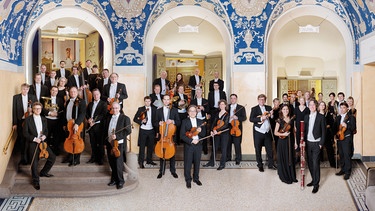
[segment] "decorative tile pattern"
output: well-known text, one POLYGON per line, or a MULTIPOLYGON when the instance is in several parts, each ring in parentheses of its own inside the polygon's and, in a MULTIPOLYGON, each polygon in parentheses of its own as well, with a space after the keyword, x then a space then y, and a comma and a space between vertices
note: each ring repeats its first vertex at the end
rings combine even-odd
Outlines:
POLYGON ((27 210, 29 206, 30 206, 33 199, 32 197, 22 197, 17 196, 6 199, 1 203, 1 199, 0 202, 0 210, 5 210, 9 211, 14 210, 20 211, 27 210))
POLYGON ((368 210, 365 204, 365 195, 366 181, 366 177, 359 165, 357 161, 353 161, 352 173, 350 179, 346 181, 350 190, 354 201, 359 211, 360 210, 368 210))

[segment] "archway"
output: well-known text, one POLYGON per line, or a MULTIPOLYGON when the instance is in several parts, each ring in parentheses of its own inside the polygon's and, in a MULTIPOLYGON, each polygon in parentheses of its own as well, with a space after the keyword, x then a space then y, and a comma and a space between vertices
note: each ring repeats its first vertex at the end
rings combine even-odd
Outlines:
POLYGON ((223 22, 217 15, 206 9, 198 6, 179 6, 165 12, 157 19, 149 29, 146 35, 144 52, 145 58, 145 72, 147 80, 147 93, 150 93, 152 90, 152 80, 153 70, 152 66, 153 62, 153 57, 152 53, 154 46, 155 39, 160 31, 167 23, 171 21, 171 17, 175 18, 179 18, 189 16, 196 17, 206 21, 213 25, 218 30, 221 35, 225 45, 225 49, 222 53, 223 63, 223 74, 222 78, 226 81, 225 88, 228 94, 230 89, 230 80, 231 72, 233 64, 233 59, 231 55, 233 54, 233 46, 232 37, 228 29, 223 22))
POLYGON ((85 24, 89 24, 97 30, 102 38, 104 47, 103 54, 103 67, 112 69, 113 65, 113 60, 114 50, 113 39, 110 32, 99 18, 92 13, 84 9, 77 7, 60 7, 42 14, 36 22, 33 25, 28 32, 25 37, 25 42, 24 46, 25 52, 24 62, 26 71, 25 72, 25 77, 27 82, 31 82, 32 78, 32 44, 37 30, 52 21, 66 17, 73 17, 82 20, 85 24), (90 19, 90 23, 86 21, 90 19), (77 14, 81 14, 78 17, 77 14))

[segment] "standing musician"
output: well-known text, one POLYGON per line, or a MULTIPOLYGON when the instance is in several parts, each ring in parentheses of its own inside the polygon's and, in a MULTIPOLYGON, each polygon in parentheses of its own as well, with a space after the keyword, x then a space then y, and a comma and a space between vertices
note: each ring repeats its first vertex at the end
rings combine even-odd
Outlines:
POLYGON ((321 149, 324 144, 326 136, 326 124, 325 117, 321 114, 317 112, 318 102, 315 100, 311 100, 309 103, 310 114, 304 117, 305 127, 304 140, 306 140, 306 146, 307 160, 309 169, 312 179, 312 181, 306 185, 309 187, 313 186, 312 193, 317 193, 319 189, 320 175, 320 155, 321 149))
POLYGON ((292 106, 290 107, 292 110, 292 111, 294 115, 294 110, 299 106, 298 97, 297 99, 296 94, 292 93, 290 96, 289 104, 292 106))
POLYGON ((274 115, 274 111, 272 110, 271 106, 265 105, 267 97, 263 94, 257 96, 258 101, 258 105, 252 107, 249 120, 254 123, 253 128, 253 133, 255 152, 256 154, 257 166, 260 172, 264 172, 262 157, 261 156, 262 146, 265 146, 266 151, 268 160, 268 165, 269 169, 277 170, 277 169, 274 163, 272 149, 272 133, 271 129, 270 118, 274 115))
POLYGON ((117 73, 113 73, 110 75, 110 79, 111 83, 104 86, 103 90, 103 94, 101 98, 101 100, 105 101, 109 104, 113 102, 117 99, 119 104, 120 104, 121 108, 120 112, 124 113, 123 112, 122 110, 123 108, 123 100, 124 100, 128 98, 128 96, 125 84, 117 82, 119 77, 117 73))
POLYGON ((13 96, 12 120, 12 126, 14 130, 17 130, 17 137, 16 144, 15 148, 21 151, 21 159, 20 164, 26 165, 31 162, 31 158, 28 159, 28 148, 29 144, 25 140, 23 134, 23 123, 26 118, 32 114, 32 109, 31 107, 34 102, 38 102, 35 96, 29 93, 29 85, 25 83, 24 82, 21 86, 21 93, 13 96))
POLYGON ((36 190, 40 190, 39 177, 52 177, 53 175, 48 173, 51 169, 55 162, 56 157, 50 148, 46 144, 45 147, 46 148, 40 147, 41 142, 44 142, 48 136, 47 121, 45 118, 40 115, 42 111, 42 104, 36 101, 33 105, 33 115, 29 116, 25 121, 25 125, 23 129, 23 134, 26 141, 30 143, 30 148, 29 153, 32 160, 31 166, 32 178, 32 182, 33 186, 36 190), (41 151, 43 151, 39 148, 42 148, 44 152, 41 153, 46 153, 47 161, 41 171, 39 176, 37 172, 38 170, 38 163, 41 151))
POLYGON ((72 69, 72 74, 66 79, 68 79, 67 86, 69 88, 74 86, 75 87, 76 87, 80 89, 84 87, 86 85, 84 84, 83 83, 82 76, 80 75, 79 74, 77 66, 73 66, 72 69))
POLYGON ((154 149, 155 131, 155 130, 152 123, 155 118, 156 112, 156 108, 152 107, 151 104, 151 99, 149 96, 145 96, 144 99, 144 106, 138 108, 138 109, 134 117, 133 121, 140 125, 139 129, 138 144, 139 148, 139 152, 138 161, 140 168, 144 168, 145 149, 147 145, 147 155, 146 159, 148 164, 152 165, 156 165, 156 163, 152 161, 152 154, 154 149))
POLYGON ((194 99, 195 97, 195 93, 198 88, 202 89, 202 76, 199 76, 200 71, 199 68, 196 68, 194 71, 194 75, 190 76, 188 85, 191 89, 191 99, 194 99))
POLYGON ((348 112, 356 118, 357 110, 355 107, 354 102, 354 98, 351 96, 350 95, 347 99, 347 103, 349 107, 348 108, 348 112))
POLYGON ((36 83, 30 87, 30 94, 35 95, 37 97, 37 101, 43 103, 42 97, 45 97, 49 95, 48 87, 42 84, 42 80, 41 75, 40 73, 36 73, 34 77, 34 81, 36 83))
POLYGON ((220 87, 218 82, 214 82, 213 84, 214 90, 209 92, 208 99, 209 107, 211 116, 214 116, 218 111, 219 106, 218 101, 222 99, 225 100, 227 99, 226 94, 224 91, 220 90, 220 87))
POLYGON ((223 80, 219 78, 219 73, 220 72, 216 71, 214 73, 214 79, 209 82, 209 89, 210 93, 212 91, 214 91, 214 83, 218 83, 219 87, 219 90, 223 91, 224 86, 224 82, 223 80))
POLYGON ((235 161, 236 165, 239 165, 242 159, 242 152, 241 147, 242 139, 242 122, 243 122, 247 119, 246 115, 246 111, 244 107, 236 102, 238 98, 236 94, 231 94, 230 97, 230 101, 231 103, 229 108, 229 112, 230 118, 229 122, 231 125, 231 131, 236 132, 233 130, 239 130, 241 133, 238 137, 234 132, 234 134, 230 133, 227 151, 227 161, 231 160, 232 144, 234 144, 235 152, 235 161))
POLYGON ((91 74, 89 74, 88 78, 85 79, 88 81, 89 88, 92 93, 92 91, 93 89, 98 88, 97 83, 100 78, 100 74, 98 68, 98 66, 97 65, 93 65, 91 74))
POLYGON ((163 95, 167 94, 170 89, 170 85, 171 85, 169 80, 165 79, 167 78, 167 73, 164 69, 160 74, 160 78, 155 79, 153 82, 153 86, 158 85, 161 87, 161 94, 163 95))
POLYGON ((63 135, 62 125, 61 118, 63 117, 64 103, 64 99, 60 97, 57 96, 58 92, 58 87, 54 86, 52 86, 50 91, 50 95, 49 99, 47 98, 44 99, 44 104, 43 113, 47 120, 47 124, 49 133, 47 137, 47 138, 49 145, 55 154, 58 155, 60 154, 60 144, 61 144, 63 140, 61 139, 63 135))
MULTIPOLYGON (((332 130, 334 125, 334 121, 333 117, 328 111, 328 109, 325 102, 323 101, 322 100, 319 104, 318 111, 320 114, 324 115, 326 122, 326 136, 324 144, 325 149, 326 149, 328 160, 330 164, 330 166, 334 168, 336 167, 335 163, 334 150, 333 146, 334 142, 334 134, 332 130)), ((323 161, 323 150, 321 153, 320 160, 323 161)))
POLYGON ((83 72, 83 76, 85 80, 85 82, 83 83, 87 84, 89 76, 92 72, 92 67, 91 69, 92 62, 90 59, 86 60, 85 66, 86 64, 86 66, 87 67, 83 68, 82 74, 83 72))
POLYGON ((108 186, 112 186, 116 185, 116 189, 122 189, 125 182, 123 175, 124 163, 123 165, 124 160, 123 159, 126 149, 126 143, 127 137, 131 132, 130 122, 130 118, 124 114, 120 112, 120 104, 115 101, 112 105, 113 114, 110 116, 108 116, 105 126, 105 131, 109 138, 105 140, 106 146, 108 159, 111 169, 112 169, 111 180, 108 184, 108 186), (113 152, 115 151, 119 152, 118 157, 113 152))
POLYGON ((343 92, 339 92, 337 95, 338 100, 337 107, 337 114, 339 115, 343 113, 340 111, 341 106, 340 108, 341 103, 346 102, 345 99, 345 94, 343 92))
POLYGON ((161 91, 160 89, 160 85, 156 84, 155 86, 154 84, 154 91, 153 93, 149 95, 151 99, 151 103, 153 107, 157 109, 162 107, 163 105, 163 104, 162 100, 163 96, 160 92, 161 91))
POLYGON ((340 158, 341 170, 335 175, 339 176, 344 175, 344 180, 348 180, 350 177, 352 169, 351 158, 353 155, 353 139, 354 133, 353 133, 356 129, 356 118, 348 112, 349 105, 345 102, 340 103, 340 109, 341 113, 336 119, 334 129, 335 134, 338 136, 337 145, 339 153, 340 158))
POLYGON ((71 72, 70 71, 65 69, 65 61, 60 61, 60 68, 56 73, 57 78, 59 78, 63 77, 68 78, 71 74, 71 72))
POLYGON ((39 73, 41 74, 41 83, 42 85, 46 85, 46 81, 50 80, 49 79, 48 73, 47 72, 47 68, 45 64, 41 64, 40 71, 39 73))
POLYGON ((56 71, 52 70, 51 72, 50 70, 50 74, 48 78, 45 83, 45 84, 48 88, 50 90, 52 86, 57 86, 58 82, 58 78, 56 76, 56 71))
MULTIPOLYGON (((196 105, 197 107, 197 113, 196 118, 201 120, 205 122, 210 118, 208 102, 208 100, 202 97, 202 93, 203 93, 202 89, 198 88, 197 90, 196 88, 196 95, 195 99, 191 100, 190 106, 191 105, 196 105)), ((204 139, 202 142, 203 151, 206 156, 208 153, 208 148, 207 139, 204 139)), ((207 124, 206 127, 207 129, 207 124)))
POLYGON ((176 75, 176 79, 175 82, 174 82, 172 87, 174 88, 172 89, 174 94, 178 93, 178 87, 181 86, 185 87, 185 83, 183 79, 183 75, 181 73, 177 73, 176 75))
POLYGON ((103 141, 103 130, 102 126, 104 125, 104 119, 107 114, 107 104, 103 101, 99 99, 101 95, 99 89, 95 88, 92 92, 94 100, 88 104, 86 112, 86 117, 89 127, 88 131, 90 138, 90 143, 92 151, 91 157, 87 163, 93 163, 95 162, 100 165, 103 165, 104 148, 103 141))
MULTIPOLYGON (((163 105, 165 105, 161 108, 157 109, 156 113, 156 117, 153 121, 154 128, 159 128, 159 126, 163 125, 164 121, 167 125, 174 124, 177 128, 181 123, 178 112, 176 108, 170 106, 170 96, 168 95, 164 95, 163 98, 163 105)), ((170 158, 170 169, 171 173, 174 178, 178 178, 178 175, 176 174, 175 161, 175 156, 174 156, 170 158)), ((160 158, 160 166, 159 173, 157 177, 159 179, 160 179, 165 171, 165 162, 163 158, 160 158)), ((158 132, 161 134, 161 131, 158 132)), ((164 137, 160 137, 161 139, 164 137)))
POLYGON ((102 75, 97 82, 97 87, 100 91, 102 95, 103 94, 103 90, 105 85, 109 83, 110 83, 109 75, 109 71, 106 67, 104 70, 103 68, 101 75, 102 75))
MULTIPOLYGON (((188 99, 187 95, 184 94, 184 86, 182 85, 177 87, 177 93, 174 97, 173 101, 175 101, 173 104, 174 107, 177 108, 180 120, 187 118, 187 113, 186 109, 188 106, 188 99), (175 100, 176 97, 176 102, 175 100)), ((178 125, 176 133, 176 142, 179 146, 180 144, 180 128, 178 125)))
MULTIPOLYGON (((74 86, 69 88, 69 95, 70 99, 66 102, 66 106, 64 110, 64 117, 65 117, 64 121, 64 125, 68 125, 66 124, 70 121, 68 120, 74 119, 74 124, 72 133, 73 132, 77 132, 78 130, 79 125, 83 124, 84 118, 85 120, 86 110, 86 102, 78 97, 78 88, 74 86), (75 105, 78 104, 78 107, 75 105)), ((69 167, 70 166, 74 165, 75 166, 80 164, 80 153, 78 154, 69 154, 67 158, 63 160, 63 163, 69 163, 69 167)), ((81 135, 84 141, 84 137, 83 134, 77 134, 81 135)), ((64 126, 67 131, 70 130, 64 126)))
POLYGON ((189 117, 183 120, 181 126, 181 139, 185 142, 184 149, 184 175, 186 183, 186 188, 191 188, 191 179, 192 181, 191 172, 191 167, 194 162, 193 182, 200 186, 203 185, 199 179, 199 171, 201 158, 202 146, 201 141, 198 140, 205 136, 206 130, 205 132, 205 127, 200 126, 205 122, 196 118, 197 112, 197 106, 191 104, 188 109, 188 113, 189 117))
POLYGON ((221 153, 222 153, 220 161, 220 164, 217 170, 221 170, 225 168, 225 166, 227 158, 227 146, 229 138, 229 120, 230 118, 228 113, 226 109, 227 108, 227 104, 226 100, 220 100, 219 103, 219 112, 218 112, 213 116, 212 117, 214 120, 213 125, 212 123, 211 134, 212 136, 219 135, 213 139, 213 145, 215 146, 212 150, 212 155, 211 153, 210 161, 203 166, 206 167, 210 167, 208 166, 214 167, 216 160, 216 156, 214 156, 214 153, 217 152, 219 147, 221 148, 221 153))
POLYGON ((335 98, 336 98, 336 94, 333 92, 332 91, 329 95, 330 101, 328 103, 328 112, 333 116, 334 120, 338 114, 337 110, 338 102, 335 98))

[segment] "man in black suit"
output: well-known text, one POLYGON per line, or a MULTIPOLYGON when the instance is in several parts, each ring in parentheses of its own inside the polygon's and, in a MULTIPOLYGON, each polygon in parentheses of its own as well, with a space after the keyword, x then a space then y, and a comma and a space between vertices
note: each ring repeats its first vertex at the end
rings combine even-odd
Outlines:
POLYGON ((64 101, 61 97, 57 97, 58 91, 58 87, 54 86, 52 86, 50 92, 50 99, 46 99, 45 102, 45 106, 47 103, 48 107, 43 107, 43 113, 47 120, 48 129, 49 133, 47 137, 47 138, 49 145, 57 156, 60 152, 59 145, 63 142, 62 138, 63 134, 62 124, 61 120, 63 117, 64 105, 64 101))
POLYGON ((246 118, 247 120, 245 107, 237 103, 238 98, 236 94, 231 94, 230 96, 230 100, 231 104, 229 106, 230 118, 229 122, 233 127, 232 121, 238 120, 237 121, 238 124, 234 125, 238 128, 240 132, 241 130, 241 135, 237 136, 234 134, 230 134, 229 138, 229 142, 227 146, 227 161, 231 160, 232 148, 232 144, 234 144, 235 152, 235 161, 236 165, 239 165, 242 160, 242 152, 241 148, 242 138, 242 122, 246 120, 246 118))
MULTIPOLYGON (((177 96, 177 100, 173 103, 173 105, 177 110, 181 121, 187 117, 187 113, 186 109, 188 106, 188 99, 187 95, 183 94, 185 93, 184 87, 183 85, 179 85, 177 88, 177 92, 174 97, 175 99, 177 96)), ((176 137, 175 135, 176 142, 179 146, 181 142, 180 139, 180 128, 181 127, 177 126, 176 137)))
POLYGON ((83 82, 82 76, 80 75, 79 74, 77 66, 73 66, 72 69, 72 74, 66 79, 68 79, 66 87, 67 86, 68 88, 73 87, 82 88, 85 84, 83 82))
POLYGON ((304 137, 306 141, 306 151, 308 160, 308 165, 312 180, 307 186, 313 186, 312 193, 316 193, 319 189, 320 175, 320 155, 321 149, 324 144, 326 135, 326 123, 324 115, 317 112, 318 102, 315 100, 310 100, 309 104, 310 114, 304 117, 305 126, 305 130, 304 137))
POLYGON ((195 93, 196 89, 200 88, 201 90, 202 86, 202 76, 199 76, 200 71, 199 68, 196 68, 194 72, 194 75, 190 76, 188 85, 191 89, 191 99, 195 99, 195 93))
POLYGON ((353 143, 354 133, 353 133, 356 129, 356 118, 348 112, 349 107, 346 102, 342 102, 340 105, 341 114, 337 116, 334 126, 334 134, 337 134, 338 130, 342 134, 342 128, 340 131, 340 126, 346 129, 343 134, 343 140, 340 140, 340 136, 337 140, 337 145, 340 157, 341 170, 335 175, 339 176, 344 175, 344 180, 348 180, 350 177, 352 169, 351 158, 353 155, 353 143))
POLYGON ((32 180, 33 187, 37 190, 41 189, 40 188, 39 180, 39 176, 44 177, 52 177, 53 175, 48 173, 52 167, 55 161, 56 157, 51 149, 47 146, 45 150, 49 153, 47 160, 44 166, 40 172, 40 175, 37 174, 38 168, 39 155, 41 151, 39 147, 40 143, 45 141, 47 136, 48 136, 47 121, 45 118, 40 115, 42 111, 42 104, 38 102, 33 104, 33 115, 26 118, 25 123, 23 130, 23 134, 26 141, 30 143, 30 147, 29 154, 33 159, 31 164, 32 180))
POLYGON ((93 101, 88 104, 86 112, 86 118, 89 125, 89 129, 88 131, 90 138, 90 143, 92 151, 91 157, 87 163, 93 163, 95 162, 100 165, 103 165, 104 148, 103 141, 103 131, 104 119, 107 113, 107 104, 103 101, 100 100, 100 93, 99 89, 95 88, 92 92, 93 97, 93 101))
POLYGON ((203 185, 199 179, 199 173, 201 157, 202 147, 202 143, 199 139, 204 137, 206 133, 205 126, 201 127, 204 121, 196 118, 197 112, 197 106, 191 105, 188 109, 188 113, 189 117, 183 120, 181 126, 181 133, 180 137, 184 142, 184 175, 186 183, 186 187, 190 189, 191 187, 191 179, 192 181, 191 172, 191 167, 194 162, 193 182, 200 186, 203 185), (186 136, 186 132, 191 131, 192 127, 198 128, 195 130, 199 133, 197 135, 190 137, 186 136))
MULTIPOLYGON (((210 118, 210 113, 208 104, 208 100, 202 97, 202 93, 203 93, 202 89, 197 89, 196 92, 196 98, 192 100, 191 99, 190 105, 196 105, 197 107, 197 113, 196 118, 201 120, 205 122, 210 118)), ((208 150, 207 139, 205 139, 202 141, 202 145, 203 151, 205 155, 208 154, 208 150)), ((206 124, 206 128, 208 127, 206 124)))
POLYGON ((155 79, 153 82, 153 86, 157 85, 156 84, 160 86, 161 88, 161 94, 163 95, 167 94, 170 89, 171 85, 169 80, 165 79, 167 78, 167 73, 164 69, 160 74, 160 78, 155 79))
POLYGON ((144 106, 138 108, 138 109, 133 119, 133 121, 140 125, 139 129, 138 144, 139 148, 139 152, 138 161, 140 168, 144 168, 145 149, 147 145, 147 155, 146 159, 148 164, 152 165, 156 165, 157 164, 152 161, 152 155, 154 148, 155 135, 155 131, 152 123, 155 118, 156 114, 156 108, 151 106, 151 99, 149 96, 145 96, 144 99, 144 106))
MULTIPOLYGON (((72 130, 77 133, 79 126, 84 123, 83 122, 85 118, 86 110, 86 102, 78 97, 78 91, 77 87, 74 86, 69 88, 69 95, 70 99, 66 102, 66 106, 64 112, 64 124, 62 125, 68 125, 66 124, 73 119, 74 123, 73 129, 69 128, 66 129, 68 130, 72 130)), ((78 154, 69 154, 67 159, 66 159, 62 162, 66 163, 69 162, 69 166, 75 165, 79 165, 80 163, 80 153, 76 153, 78 154)), ((83 130, 80 135, 83 139, 84 141, 83 130)))
POLYGON ((267 97, 263 94, 257 96, 258 101, 258 105, 252 107, 249 120, 254 123, 253 128, 253 133, 255 152, 256 154, 257 166, 260 172, 264 172, 262 157, 261 156, 262 146, 265 146, 267 156, 268 160, 268 165, 269 169, 277 170, 277 169, 274 163, 272 149, 272 135, 270 119, 274 114, 273 110, 272 110, 271 106, 265 105, 267 97))
POLYGON ((222 92, 223 91, 224 85, 224 81, 219 78, 219 72, 215 71, 214 74, 214 79, 209 82, 209 90, 210 92, 214 90, 214 84, 215 82, 219 84, 219 88, 222 92))
POLYGON ((30 93, 31 94, 36 96, 37 97, 37 101, 43 103, 43 101, 42 97, 46 97, 50 94, 49 93, 48 87, 42 84, 42 77, 40 73, 36 73, 34 77, 34 80, 35 84, 31 86, 29 91, 30 93))
POLYGON ((102 75, 101 79, 98 82, 97 86, 100 91, 101 94, 103 94, 103 90, 105 85, 109 83, 110 83, 109 75, 109 71, 106 67, 104 70, 103 68, 102 75))
POLYGON ((59 78, 63 77, 68 78, 71 74, 71 72, 70 71, 65 69, 65 61, 60 61, 60 68, 56 73, 56 77, 59 78))
POLYGON ((211 116, 214 116, 217 111, 217 110, 219 106, 218 104, 219 100, 223 99, 225 100, 227 99, 226 94, 224 91, 220 90, 220 86, 218 82, 214 82, 213 84, 214 90, 209 92, 208 99, 209 108, 211 113, 211 116))
POLYGON ((113 73, 110 75, 110 79, 111 83, 104 86, 103 93, 101 99, 109 104, 114 98, 118 99, 118 101, 121 107, 121 112, 124 112, 122 111, 123 107, 123 100, 128 98, 128 96, 125 84, 117 82, 119 77, 117 73, 113 73))
POLYGON ((155 86, 154 84, 154 92, 149 95, 151 99, 151 105, 155 108, 157 109, 162 107, 163 105, 163 104, 162 100, 163 96, 160 92, 161 90, 160 85, 156 84, 155 86))
MULTIPOLYGON (((173 107, 170 108, 170 100, 171 100, 169 95, 164 95, 163 98, 163 107, 158 109, 156 112, 156 117, 153 121, 154 128, 160 128, 158 127, 164 124, 168 125, 172 124, 176 126, 176 127, 180 126, 181 123, 177 109, 173 107)), ((175 161, 175 156, 174 156, 170 158, 170 171, 174 178, 178 178, 178 175, 176 174, 175 161)), ((159 180, 165 172, 165 160, 162 158, 160 158, 160 166, 159 173, 157 177, 159 180)), ((159 133, 161 133, 160 130, 159 133)))
POLYGON ((300 105, 297 98, 296 99, 296 94, 292 93, 290 96, 289 105, 290 103, 293 113, 295 109, 300 105))
POLYGON ((13 96, 12 119, 12 126, 14 130, 17 130, 17 137, 16 144, 15 148, 21 151, 21 159, 20 164, 26 165, 27 164, 31 162, 31 158, 28 158, 28 143, 24 140, 23 131, 23 123, 26 117, 31 115, 32 113, 32 104, 37 101, 36 97, 33 95, 29 93, 29 88, 30 89, 28 84, 25 83, 21 85, 21 93, 13 96))
POLYGON ((109 116, 106 121, 105 128, 105 133, 108 137, 105 142, 106 146, 108 159, 111 169, 112 169, 111 180, 108 184, 108 186, 112 186, 116 185, 116 189, 122 189, 125 182, 123 175, 124 163, 123 157, 126 151, 126 147, 127 135, 131 134, 130 119, 129 117, 122 113, 120 113, 120 107, 119 103, 115 102, 112 105, 113 114, 109 116), (116 140, 118 146, 116 150, 115 145, 116 140), (119 152, 116 157, 115 151, 119 152))
POLYGON ((86 66, 87 67, 83 68, 82 73, 83 71, 83 77, 86 85, 88 82, 89 75, 92 73, 91 64, 92 66, 92 61, 89 59, 87 59, 85 64, 86 66))
POLYGON ((45 84, 48 88, 50 90, 52 86, 57 86, 58 84, 58 78, 56 78, 56 71, 52 70, 51 72, 50 70, 50 74, 48 78, 45 83, 45 84))
POLYGON ((42 64, 40 68, 40 72, 39 72, 41 75, 41 83, 42 85, 46 85, 46 81, 50 80, 49 79, 48 73, 47 72, 47 68, 45 64, 42 64))

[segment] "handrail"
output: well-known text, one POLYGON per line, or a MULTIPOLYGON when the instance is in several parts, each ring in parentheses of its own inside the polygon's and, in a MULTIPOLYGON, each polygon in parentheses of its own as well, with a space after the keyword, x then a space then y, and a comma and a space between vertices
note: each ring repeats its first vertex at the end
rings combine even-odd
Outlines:
POLYGON ((4 147, 3 150, 4 155, 7 155, 7 153, 9 146, 10 143, 14 132, 15 130, 13 127, 12 130, 10 134, 4 147))

